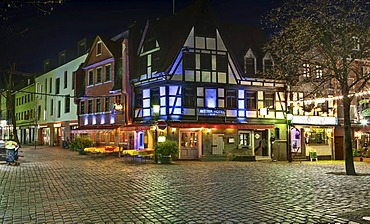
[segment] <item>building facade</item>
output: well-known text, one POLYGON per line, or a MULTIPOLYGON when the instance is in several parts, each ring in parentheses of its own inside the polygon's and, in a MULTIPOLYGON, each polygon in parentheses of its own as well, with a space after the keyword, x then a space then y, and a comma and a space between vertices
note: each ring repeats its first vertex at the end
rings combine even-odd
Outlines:
POLYGON ((24 83, 25 87, 20 89, 14 93, 15 103, 15 113, 17 128, 17 133, 20 144, 37 144, 38 137, 37 128, 37 119, 35 111, 37 111, 36 105, 35 88, 35 82, 34 78, 32 78, 27 80, 27 83, 24 83))
POLYGON ((122 91, 122 46, 129 33, 125 32, 111 39, 107 39, 99 36, 97 36, 85 61, 83 66, 76 73, 76 93, 77 97, 76 102, 78 106, 78 120, 79 128, 72 131, 76 135, 91 137, 95 144, 117 145, 122 139, 120 132, 120 126, 125 125, 125 111, 124 97, 122 91))
POLYGON ((88 54, 84 54, 70 61, 64 62, 57 67, 37 77, 35 81, 36 95, 36 100, 35 104, 37 109, 36 114, 38 122, 37 124, 39 136, 38 141, 40 145, 61 145, 62 141, 71 139, 71 130, 78 127, 77 107, 74 103, 74 87, 75 89, 74 76, 75 72, 85 60, 88 54))
POLYGON ((136 61, 136 66, 130 70, 131 83, 133 84, 133 120, 134 128, 128 129, 129 143, 137 149, 154 148, 155 144, 166 139, 175 139, 179 144, 180 150, 178 159, 197 159, 220 158, 232 160, 287 159, 287 120, 286 87, 283 82, 259 78, 258 74, 271 69, 272 61, 268 54, 262 52, 264 36, 260 30, 253 28, 222 26, 216 22, 207 1, 198 1, 171 17, 147 23, 137 49, 130 50, 136 53, 129 58, 136 61), (239 34, 239 38, 231 39, 239 34))

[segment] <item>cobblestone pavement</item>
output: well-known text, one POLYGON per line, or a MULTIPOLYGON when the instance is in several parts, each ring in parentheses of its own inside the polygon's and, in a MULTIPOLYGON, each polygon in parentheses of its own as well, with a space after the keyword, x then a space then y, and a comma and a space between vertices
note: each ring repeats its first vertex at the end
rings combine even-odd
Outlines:
MULTIPOLYGON (((370 217, 370 175, 351 176, 337 175, 344 171, 344 163, 331 161, 307 162, 294 162, 290 164, 286 162, 214 162, 180 161, 173 165, 162 165, 147 163, 133 162, 117 157, 95 158, 79 155, 75 152, 55 147, 40 147, 36 148, 22 148, 24 158, 20 158, 20 166, 0 165, 0 222, 5 223, 367 223, 362 217, 370 217)), ((370 174, 370 163, 357 162, 356 171, 363 174, 370 174)))

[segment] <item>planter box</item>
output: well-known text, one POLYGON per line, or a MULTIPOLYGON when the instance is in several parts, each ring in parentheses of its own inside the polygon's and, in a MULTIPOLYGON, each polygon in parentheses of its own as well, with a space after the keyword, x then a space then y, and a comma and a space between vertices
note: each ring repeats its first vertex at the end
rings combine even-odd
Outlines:
POLYGON ((163 164, 171 164, 172 162, 171 156, 160 156, 160 163, 163 164))

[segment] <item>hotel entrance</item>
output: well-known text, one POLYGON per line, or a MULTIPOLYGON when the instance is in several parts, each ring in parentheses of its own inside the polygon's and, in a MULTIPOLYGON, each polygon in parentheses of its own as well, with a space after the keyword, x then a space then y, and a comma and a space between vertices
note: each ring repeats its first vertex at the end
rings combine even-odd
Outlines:
POLYGON ((198 159, 199 157, 199 150, 201 143, 200 136, 201 134, 199 130, 194 131, 192 130, 180 130, 180 158, 178 159, 198 159))

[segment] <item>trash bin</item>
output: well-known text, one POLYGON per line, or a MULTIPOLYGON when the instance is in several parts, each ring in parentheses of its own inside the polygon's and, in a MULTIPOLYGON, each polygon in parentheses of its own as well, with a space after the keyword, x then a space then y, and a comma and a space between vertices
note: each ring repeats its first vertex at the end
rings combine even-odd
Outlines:
POLYGON ((12 141, 8 141, 5 143, 6 157, 5 159, 8 164, 10 164, 19 165, 18 158, 18 150, 19 146, 16 142, 12 141))
POLYGON ((5 145, 5 141, 1 140, 0 141, 0 161, 5 161, 6 159, 6 152, 5 145))

